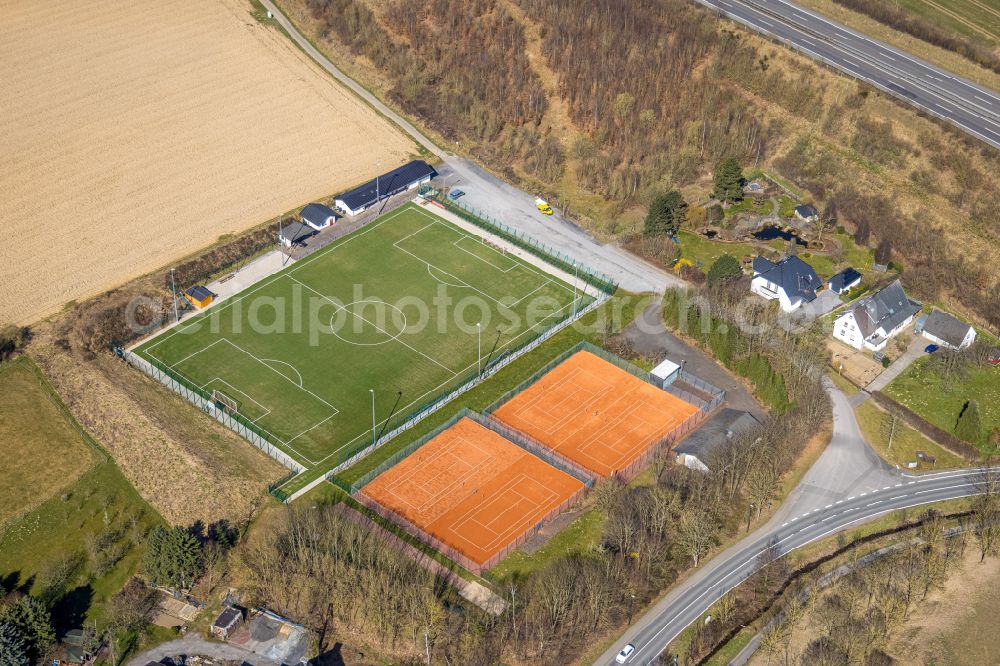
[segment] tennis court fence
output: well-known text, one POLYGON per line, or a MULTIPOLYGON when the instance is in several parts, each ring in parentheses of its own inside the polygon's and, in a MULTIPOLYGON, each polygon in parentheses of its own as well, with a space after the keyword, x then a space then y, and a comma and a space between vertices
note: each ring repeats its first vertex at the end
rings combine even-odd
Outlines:
POLYGON ((539 532, 545 523, 575 504, 587 490, 587 486, 582 486, 579 490, 544 515, 529 528, 484 561, 477 562, 439 539, 396 512, 380 504, 360 491, 353 496, 357 502, 396 526, 421 543, 434 549, 464 568, 478 575, 482 574, 539 532))
POLYGON ((483 369, 482 373, 476 373, 451 391, 435 399, 423 407, 410 413, 406 421, 388 431, 373 442, 342 456, 340 460, 327 474, 328 478, 336 475, 355 464, 402 433, 412 428, 426 418, 459 396, 477 386, 497 372, 522 356, 533 350, 580 318, 599 307, 610 298, 602 293, 598 298, 576 312, 575 316, 569 316, 523 345, 489 362, 483 369))

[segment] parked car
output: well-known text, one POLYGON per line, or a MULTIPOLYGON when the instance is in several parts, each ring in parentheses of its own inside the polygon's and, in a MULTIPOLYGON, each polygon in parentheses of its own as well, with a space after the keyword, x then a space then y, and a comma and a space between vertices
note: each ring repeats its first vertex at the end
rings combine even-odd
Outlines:
POLYGON ((616 657, 615 661, 620 664, 624 664, 635 651, 635 646, 632 644, 626 644, 621 650, 616 657))
POLYGON ((460 189, 453 189, 449 192, 448 197, 453 200, 456 200, 460 198, 465 195, 464 191, 460 189))
POLYGON ((924 352, 928 354, 932 354, 937 351, 938 351, 939 347, 938 345, 934 344, 930 344, 925 347, 924 352))

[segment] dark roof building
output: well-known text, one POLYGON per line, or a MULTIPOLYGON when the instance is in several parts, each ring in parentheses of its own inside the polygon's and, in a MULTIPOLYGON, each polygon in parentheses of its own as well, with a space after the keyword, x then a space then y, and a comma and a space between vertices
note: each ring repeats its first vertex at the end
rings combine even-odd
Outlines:
POLYGON ((226 606, 214 622, 211 628, 212 633, 221 637, 224 639, 228 637, 229 633, 241 624, 243 619, 243 614, 239 609, 232 606, 226 606))
POLYGON ((322 204, 316 203, 310 203, 301 211, 300 216, 303 222, 307 224, 314 229, 319 230, 331 225, 336 221, 336 214, 332 209, 322 204))
POLYGON ((788 257, 776 263, 772 262, 761 256, 756 256, 753 261, 754 278, 751 284, 751 291, 769 299, 780 298, 783 311, 792 311, 804 302, 808 303, 816 299, 816 291, 822 287, 822 282, 812 267, 796 256, 788 257))
POLYGON ((974 328, 965 322, 947 313, 934 309, 924 324, 922 334, 927 338, 940 345, 953 349, 962 349, 972 344, 976 336, 974 328))
POLYGON ((812 205, 808 204, 804 204, 796 207, 794 211, 795 215, 800 219, 807 220, 818 217, 818 210, 812 205))
POLYGON ((673 449, 678 458, 678 462, 690 468, 708 472, 713 454, 727 441, 759 424, 757 420, 748 412, 725 407, 721 409, 710 419, 673 449))
POLYGON ((849 267, 830 278, 828 285, 831 290, 839 294, 845 293, 861 282, 862 277, 861 273, 854 269, 849 267))
POLYGON ((416 187, 421 184, 428 182, 437 175, 434 169, 424 161, 414 160, 337 197, 335 201, 335 206, 349 215, 354 215, 364 210, 382 199, 416 187))
POLYGON ((282 227, 279 236, 280 242, 287 247, 291 247, 294 244, 302 242, 316 233, 315 229, 309 225, 302 222, 294 222, 282 227))

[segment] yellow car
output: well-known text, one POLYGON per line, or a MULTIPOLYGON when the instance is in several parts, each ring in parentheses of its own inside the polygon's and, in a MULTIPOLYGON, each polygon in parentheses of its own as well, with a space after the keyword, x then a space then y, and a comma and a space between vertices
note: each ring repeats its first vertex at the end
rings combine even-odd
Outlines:
POLYGON ((544 200, 540 198, 536 198, 535 201, 536 206, 539 211, 546 215, 553 215, 553 210, 549 204, 544 200))

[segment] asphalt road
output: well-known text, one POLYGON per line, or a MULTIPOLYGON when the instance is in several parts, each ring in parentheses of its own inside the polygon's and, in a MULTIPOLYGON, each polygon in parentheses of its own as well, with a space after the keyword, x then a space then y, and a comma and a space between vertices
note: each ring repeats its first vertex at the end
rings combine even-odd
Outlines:
POLYGON ((507 184, 470 161, 443 150, 412 124, 339 69, 307 40, 271 0, 261 0, 262 4, 301 49, 334 78, 398 126, 428 151, 443 161, 437 168, 447 186, 457 186, 467 193, 463 202, 524 233, 588 267, 612 277, 622 288, 636 293, 647 292, 663 293, 668 286, 684 286, 683 281, 671 274, 647 263, 612 244, 602 244, 558 213, 552 216, 544 216, 535 207, 534 196, 507 184))
POLYGON ((773 547, 782 555, 811 543, 893 511, 977 494, 976 478, 981 474, 978 470, 957 470, 917 478, 901 475, 895 483, 872 492, 862 492, 857 495, 831 503, 789 520, 773 531, 760 535, 755 534, 734 548, 735 554, 710 560, 677 594, 670 594, 650 612, 629 629, 616 646, 595 662, 601 666, 614 663, 614 655, 623 644, 632 643, 637 648, 628 664, 647 664, 656 658, 676 636, 705 612, 720 597, 743 582, 755 570, 761 553, 773 547))
POLYGON ((853 77, 861 80, 955 126, 994 147, 1000 147, 1000 95, 912 56, 905 52, 856 32, 842 25, 785 0, 697 0, 700 4, 719 11, 724 15, 754 30, 779 40, 807 56, 825 63, 853 77))

